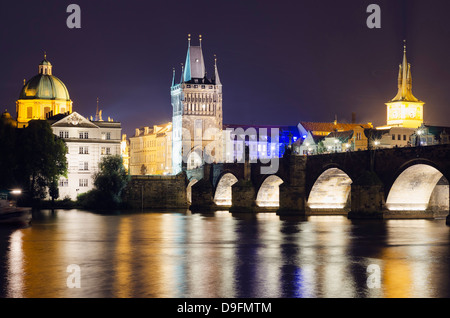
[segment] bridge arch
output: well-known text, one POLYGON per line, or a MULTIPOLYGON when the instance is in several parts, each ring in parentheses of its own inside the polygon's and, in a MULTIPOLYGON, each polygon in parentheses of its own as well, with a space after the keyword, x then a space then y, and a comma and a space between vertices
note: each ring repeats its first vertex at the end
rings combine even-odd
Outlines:
POLYGON ((232 185, 236 183, 238 180, 236 176, 233 173, 226 171, 219 177, 217 184, 215 188, 214 197, 214 201, 216 205, 223 206, 232 206, 232 185))
POLYGON ((322 172, 316 180, 309 193, 307 205, 311 210, 333 210, 337 209, 342 210, 348 207, 350 198, 352 180, 346 172, 336 166, 329 166, 322 172))
POLYGON ((279 186, 284 182, 279 176, 275 175, 268 175, 262 182, 258 190, 256 199, 256 203, 258 207, 279 207, 279 192, 280 194, 279 186))
POLYGON ((449 184, 447 179, 443 173, 431 162, 425 161, 415 161, 406 163, 400 170, 388 191, 386 202, 386 206, 389 211, 423 211, 446 212, 448 215, 449 203, 449 184))

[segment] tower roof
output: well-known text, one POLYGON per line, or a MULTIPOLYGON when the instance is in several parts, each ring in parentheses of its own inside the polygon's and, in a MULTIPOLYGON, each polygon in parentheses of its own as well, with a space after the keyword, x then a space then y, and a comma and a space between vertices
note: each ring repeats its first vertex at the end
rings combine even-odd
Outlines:
POLYGON ((185 65, 184 70, 184 81, 187 82, 194 78, 200 79, 204 78, 206 74, 204 61, 201 44, 201 35, 199 36, 200 46, 190 46, 190 36, 189 34, 188 43, 188 48, 185 65))
POLYGON ((422 102, 414 96, 412 92, 412 84, 411 65, 407 62, 406 51, 406 39, 404 42, 403 59, 402 64, 399 65, 398 84, 398 90, 397 94, 390 102, 404 101, 413 102, 422 102))

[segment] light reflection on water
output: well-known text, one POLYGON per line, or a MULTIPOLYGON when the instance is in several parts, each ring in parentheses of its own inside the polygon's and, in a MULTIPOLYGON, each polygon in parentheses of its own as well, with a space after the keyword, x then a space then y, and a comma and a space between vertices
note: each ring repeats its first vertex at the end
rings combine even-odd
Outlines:
POLYGON ((449 263, 450 249, 450 228, 445 225, 445 220, 420 220, 352 221, 342 216, 316 216, 305 219, 297 217, 280 217, 273 213, 251 214, 232 214, 225 211, 204 214, 178 213, 131 213, 111 215, 102 215, 76 210, 66 211, 58 210, 37 212, 31 227, 20 229, 0 228, 0 297, 155 297, 162 298, 201 297, 233 298, 361 297, 450 297, 449 263), (381 270, 381 288, 367 288, 367 266, 377 264, 381 270), (81 267, 81 288, 68 288, 66 282, 69 274, 66 270, 72 263, 81 267))

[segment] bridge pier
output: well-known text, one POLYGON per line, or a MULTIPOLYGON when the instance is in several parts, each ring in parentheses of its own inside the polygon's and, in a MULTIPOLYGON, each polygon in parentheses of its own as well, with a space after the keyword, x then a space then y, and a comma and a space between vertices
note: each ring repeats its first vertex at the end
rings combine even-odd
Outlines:
POLYGON ((351 210, 348 214, 349 219, 369 218, 372 219, 383 219, 386 209, 384 195, 384 186, 374 172, 367 171, 356 181, 351 186, 351 210))
POLYGON ((306 167, 307 157, 290 154, 286 162, 289 166, 287 170, 288 172, 288 177, 283 184, 279 185, 279 208, 277 212, 278 215, 291 215, 306 216, 306 167))
POLYGON ((203 178, 201 179, 192 186, 191 193, 191 204, 189 208, 192 212, 208 212, 212 210, 217 210, 217 206, 214 201, 214 190, 213 186, 210 181, 211 171, 211 165, 206 163, 203 167, 203 178))
POLYGON ((279 208, 277 212, 278 215, 291 215, 306 216, 306 207, 305 186, 292 186, 284 183, 279 186, 280 194, 280 204, 279 208))
POLYGON ((249 180, 238 180, 232 187, 232 205, 229 210, 229 211, 233 213, 246 212, 256 212, 257 208, 256 201, 256 190, 251 181, 249 180))

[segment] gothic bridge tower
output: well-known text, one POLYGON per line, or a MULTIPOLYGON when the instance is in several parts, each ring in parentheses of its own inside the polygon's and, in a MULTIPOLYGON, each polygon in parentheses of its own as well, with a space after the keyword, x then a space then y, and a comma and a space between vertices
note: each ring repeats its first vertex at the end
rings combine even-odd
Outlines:
POLYGON ((175 174, 181 171, 184 163, 190 169, 197 167, 207 158, 210 162, 219 162, 222 158, 222 144, 221 140, 222 128, 222 85, 220 81, 217 66, 217 58, 215 60, 213 77, 208 78, 205 66, 202 49, 202 37, 199 35, 199 46, 191 46, 191 39, 189 34, 186 60, 182 68, 180 83, 175 83, 175 71, 174 69, 171 90, 171 102, 173 109, 172 161, 173 173, 175 174))

